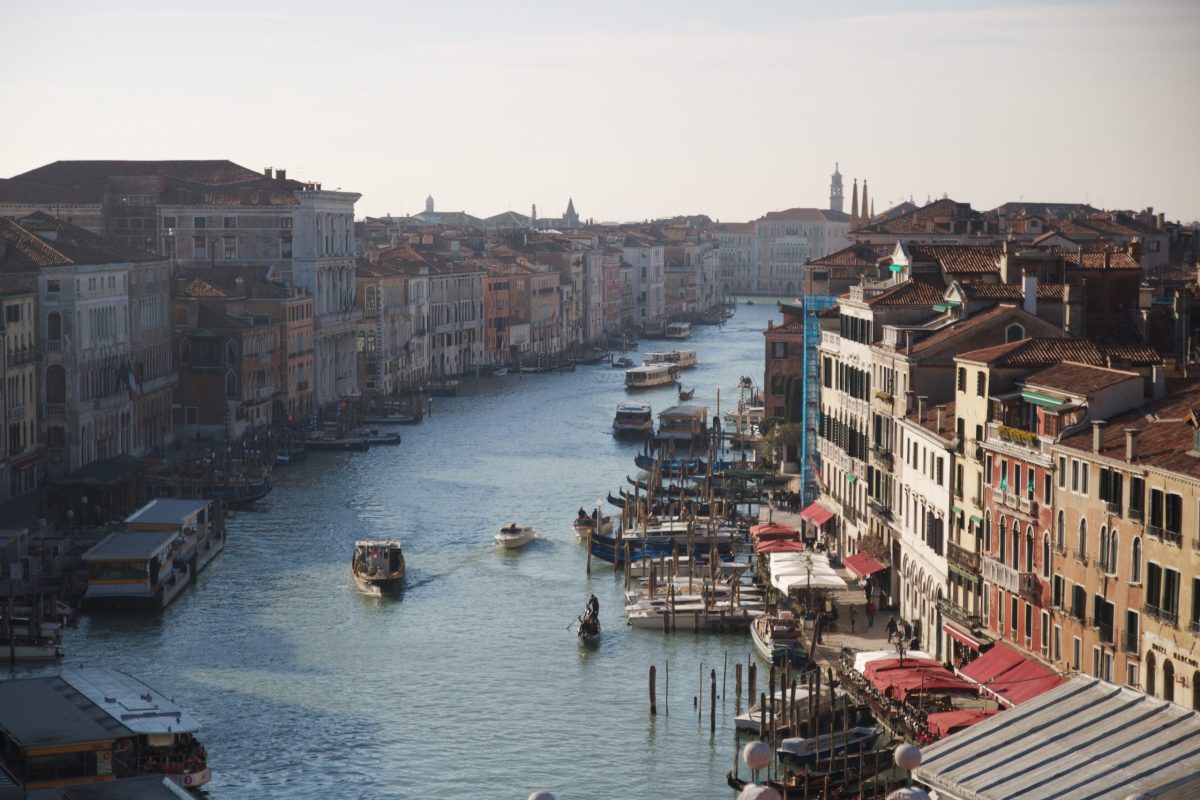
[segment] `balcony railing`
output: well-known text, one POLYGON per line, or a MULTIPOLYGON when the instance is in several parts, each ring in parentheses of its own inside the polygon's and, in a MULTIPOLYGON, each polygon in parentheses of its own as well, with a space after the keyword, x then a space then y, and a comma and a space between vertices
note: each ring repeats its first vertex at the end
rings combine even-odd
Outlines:
POLYGON ((979 554, 969 550, 951 542, 947 548, 947 558, 950 563, 970 572, 978 574, 980 570, 980 558, 979 554))
POLYGON ((1200 619, 1194 619, 1189 622, 1189 632, 1194 633, 1200 633, 1200 619))
POLYGON ((1144 520, 1144 509, 1131 507, 1128 510, 1128 516, 1130 520, 1140 522, 1144 520))
POLYGON ((18 421, 24 419, 25 413, 25 408, 23 404, 18 406, 10 407, 7 411, 7 416, 9 421, 18 421))
POLYGON ((992 583, 1012 593, 1018 593, 1020 588, 1018 572, 1010 567, 989 556, 981 556, 981 573, 985 581, 992 583))
POLYGON ((820 344, 823 349, 834 351, 840 350, 840 337, 836 332, 828 331, 822 331, 820 344))
POLYGON ((887 505, 880 501, 873 499, 868 499, 868 508, 878 517, 884 521, 889 522, 894 519, 892 510, 887 505))
POLYGON ((61 352, 63 348, 63 339, 52 339, 46 341, 47 352, 61 352))
POLYGON ((871 452, 874 457, 889 470, 893 469, 894 461, 893 452, 877 445, 872 447, 871 452))
POLYGON ((983 627, 981 617, 977 615, 972 615, 964 608, 945 598, 939 598, 937 602, 937 607, 942 613, 944 617, 970 630, 983 627))
POLYGON ((47 417, 66 417, 66 404, 62 403, 47 403, 44 407, 44 412, 47 417))
POLYGON ((1148 616, 1159 621, 1176 627, 1178 623, 1178 616, 1177 612, 1169 612, 1150 604, 1145 604, 1142 611, 1148 616))
POLYGON ((37 350, 30 347, 12 351, 8 355, 8 362, 10 366, 19 366, 36 361, 39 355, 37 350))
POLYGON ((1105 506, 1107 513, 1120 516, 1122 510, 1122 505, 1118 502, 1106 501, 1105 506))
POLYGON ((1100 642, 1107 644, 1114 644, 1114 632, 1113 625, 1111 624, 1101 622, 1096 625, 1096 627, 1099 633, 1100 642))

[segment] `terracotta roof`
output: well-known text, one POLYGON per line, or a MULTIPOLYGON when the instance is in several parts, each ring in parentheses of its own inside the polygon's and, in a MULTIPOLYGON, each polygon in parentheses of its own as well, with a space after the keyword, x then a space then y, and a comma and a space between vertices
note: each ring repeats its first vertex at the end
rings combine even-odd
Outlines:
POLYGON ((1110 361, 1118 362, 1125 361, 1131 366, 1145 366, 1161 363, 1161 357, 1151 348, 1139 345, 1112 348, 1098 345, 1091 340, 1074 338, 1028 338, 979 350, 960 353, 959 358, 1003 368, 1037 368, 1067 360, 1097 366, 1107 366, 1110 361))
POLYGON ((214 284, 202 278, 194 278, 184 281, 178 289, 178 295, 185 297, 226 297, 226 293, 214 284))
POLYGON ((1098 209, 1086 204, 1049 202, 1032 202, 1021 201, 1005 203, 985 213, 986 215, 997 217, 1001 214, 1011 217, 1035 216, 1057 218, 1067 218, 1073 215, 1085 215, 1099 213, 1098 209))
MULTIPOLYGON (((989 301, 1011 301, 1022 302, 1024 297, 1023 287, 1019 284, 1013 283, 961 282, 960 286, 967 299, 989 301)), ((1036 296, 1039 301, 1061 302, 1065 285, 1060 283, 1048 283, 1038 282, 1036 296)))
POLYGON ((983 216, 972 209, 969 204, 943 199, 888 220, 881 221, 858 230, 864 233, 909 234, 966 234, 981 229, 983 225, 983 216))
POLYGON ((994 245, 968 245, 946 244, 933 245, 923 244, 914 244, 908 246, 914 261, 936 261, 944 273, 962 274, 969 273, 977 274, 997 273, 999 269, 999 261, 1001 254, 1001 247, 994 245))
POLYGON ((20 219, 0 218, 0 237, 6 244, 0 256, 0 270, 25 271, 54 266, 163 261, 161 256, 115 243, 72 224, 57 220, 39 212, 20 219))
MULTIPOLYGON (((25 274, 6 274, 0 273, 0 295, 6 295, 6 296, 36 293, 37 288, 36 281, 31 275, 25 274)), ((0 324, 4 321, 0 319, 0 324)))
POLYGON ((867 268, 872 269, 877 267, 879 259, 886 257, 894 250, 893 246, 888 244, 875 245, 869 244, 855 244, 816 259, 810 259, 807 263, 814 266, 838 266, 867 268))
POLYGON ((811 208, 793 208, 780 211, 769 212, 758 220, 762 222, 785 221, 830 222, 847 222, 851 219, 847 213, 837 211, 811 208))
POLYGON ((1021 381, 1024 386, 1032 386, 1074 394, 1083 395, 1133 379, 1141 379, 1141 376, 1135 373, 1070 361, 1065 361, 1026 375, 1021 381))
POLYGON ((1119 250, 1115 252, 1086 250, 1082 253, 1068 249, 1058 249, 1068 267, 1086 270, 1130 270, 1137 271, 1141 269, 1139 262, 1126 250, 1119 250))
MULTIPOLYGON (((1042 321, 1018 307, 1010 304, 1001 304, 940 329, 913 344, 912 353, 919 354, 935 349, 951 341, 956 342, 959 352, 969 349, 978 349, 1004 340, 1006 327, 1013 322, 1017 322, 1027 327, 1037 325, 1042 321)), ((1049 329, 1049 323, 1042 323, 1049 329)))
POLYGON ((945 286, 942 280, 910 279, 866 301, 869 306, 930 306, 944 302, 945 286))
POLYGON ((924 421, 918 420, 919 408, 915 407, 905 418, 937 435, 949 438, 954 437, 955 402, 952 400, 947 402, 926 405, 926 417, 924 421), (937 408, 942 408, 942 430, 937 430, 938 420, 937 408))
MULTIPOLYGON (((1100 454, 1109 458, 1125 460, 1125 428, 1139 429, 1135 464, 1148 466, 1200 479, 1200 458, 1188 454, 1193 445, 1195 409, 1200 408, 1200 381, 1194 378, 1187 381, 1173 381, 1168 384, 1166 397, 1147 406, 1112 417, 1102 426, 1100 454)), ((1063 439, 1060 445, 1079 451, 1092 452, 1093 434, 1090 427, 1086 430, 1063 439)))
POLYGON ((718 234, 722 233, 737 234, 751 234, 755 233, 755 222, 746 222, 744 223, 723 223, 717 224, 714 228, 714 232, 718 234))

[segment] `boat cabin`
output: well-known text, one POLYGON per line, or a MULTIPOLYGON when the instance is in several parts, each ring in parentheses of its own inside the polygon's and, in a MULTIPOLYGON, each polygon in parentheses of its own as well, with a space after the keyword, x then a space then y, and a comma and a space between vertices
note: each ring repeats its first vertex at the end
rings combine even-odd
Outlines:
POLYGON ((618 404, 614 418, 613 427, 615 432, 639 433, 648 434, 653 431, 654 424, 651 404, 645 403, 629 402, 618 404))
POLYGON ((692 349, 655 352, 649 352, 643 363, 647 365, 662 364, 672 365, 682 368, 695 367, 698 362, 697 351, 692 349))
POLYGON ((125 520, 126 527, 131 531, 166 531, 177 532, 181 538, 177 553, 177 560, 187 565, 190 571, 194 574, 204 567, 223 548, 225 535, 223 519, 215 519, 212 500, 170 499, 156 499, 148 503, 125 520))
POLYGON ((83 599, 84 605, 92 607, 115 606, 163 608, 170 602, 190 577, 184 564, 175 563, 181 534, 176 531, 139 531, 119 530, 111 533, 83 554, 82 559, 88 573, 88 587, 83 599))
POLYGON ((680 404, 667 409, 659 414, 659 428, 655 438, 661 441, 672 441, 686 443, 707 443, 708 434, 708 406, 688 404, 680 404))
POLYGON ((33 677, 0 682, 0 788, 7 773, 25 791, 113 781, 117 779, 146 774, 173 774, 187 787, 199 787, 211 778, 204 749, 193 737, 200 724, 177 705, 136 678, 110 668, 90 667, 63 671, 62 675, 33 677))
POLYGON ((675 339, 686 339, 690 337, 691 333, 691 325, 687 322, 670 322, 665 327, 664 334, 666 338, 675 339))
POLYGON ((667 385, 674 383, 678 376, 679 368, 672 365, 657 364, 631 368, 625 372, 625 382, 626 388, 631 389, 649 388, 667 385))

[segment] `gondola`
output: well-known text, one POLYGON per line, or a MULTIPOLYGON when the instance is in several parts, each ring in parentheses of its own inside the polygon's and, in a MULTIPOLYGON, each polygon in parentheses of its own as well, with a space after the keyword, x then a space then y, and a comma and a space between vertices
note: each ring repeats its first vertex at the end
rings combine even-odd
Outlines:
POLYGON ((678 399, 682 402, 690 401, 693 397, 695 392, 695 387, 689 390, 684 390, 681 385, 678 390, 678 399))

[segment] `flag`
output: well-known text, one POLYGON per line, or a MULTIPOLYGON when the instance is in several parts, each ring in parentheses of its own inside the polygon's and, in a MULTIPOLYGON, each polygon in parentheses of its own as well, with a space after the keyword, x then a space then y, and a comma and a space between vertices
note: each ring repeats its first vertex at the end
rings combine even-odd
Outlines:
POLYGON ((116 371, 118 380, 122 382, 126 385, 130 400, 134 399, 138 396, 139 392, 137 381, 133 371, 127 361, 122 361, 116 371))

